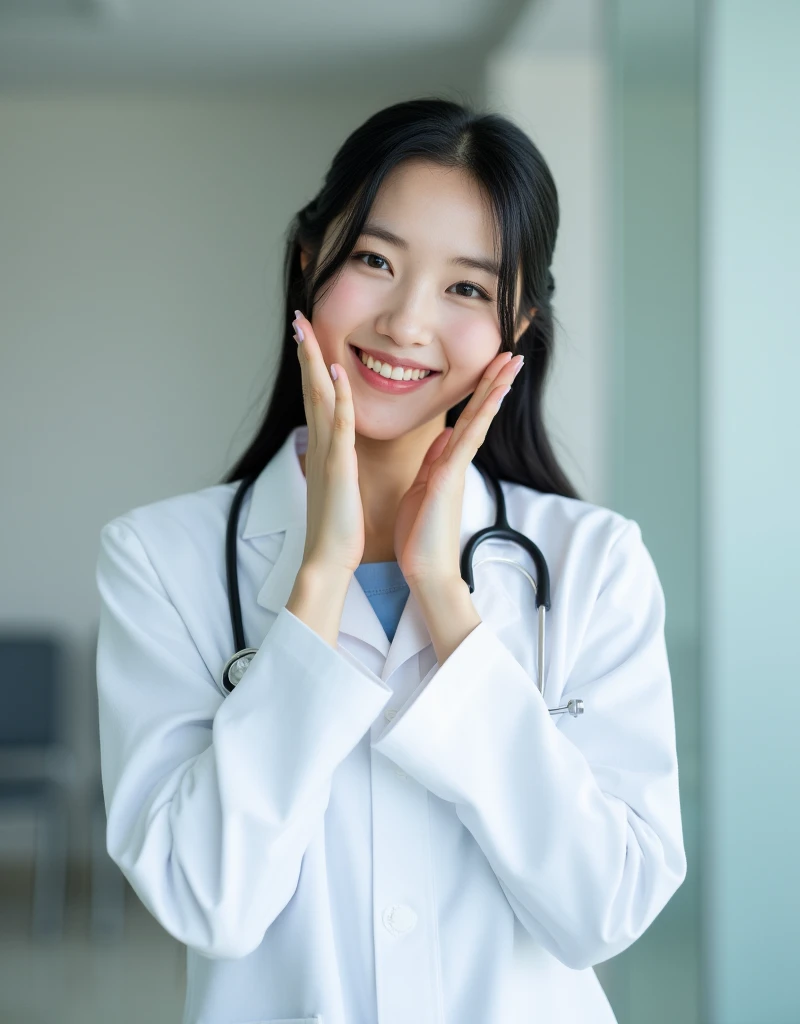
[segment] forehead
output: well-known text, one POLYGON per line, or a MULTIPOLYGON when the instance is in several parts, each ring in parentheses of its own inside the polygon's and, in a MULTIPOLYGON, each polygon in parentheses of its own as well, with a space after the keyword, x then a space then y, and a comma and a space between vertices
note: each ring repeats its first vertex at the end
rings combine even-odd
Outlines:
POLYGON ((415 159, 406 161, 394 168, 382 182, 372 207, 370 218, 397 217, 408 220, 414 230, 434 235, 443 228, 447 229, 446 240, 456 244, 460 242, 482 245, 489 255, 494 252, 496 222, 490 199, 484 187, 468 172, 461 168, 444 167, 429 161, 415 159))
MULTIPOLYGON (((443 257, 466 254, 499 258, 500 244, 496 220, 489 196, 485 189, 471 174, 460 168, 444 167, 423 159, 409 159, 392 169, 382 181, 367 217, 367 223, 376 223, 402 237, 412 250, 421 247, 439 253, 443 257)), ((331 222, 326 232, 326 241, 335 234, 345 214, 341 214, 331 222)))

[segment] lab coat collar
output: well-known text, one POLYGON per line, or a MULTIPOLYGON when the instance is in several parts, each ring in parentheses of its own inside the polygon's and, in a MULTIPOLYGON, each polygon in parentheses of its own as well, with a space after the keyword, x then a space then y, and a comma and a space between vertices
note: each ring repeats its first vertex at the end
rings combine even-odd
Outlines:
MULTIPOLYGON (((308 448, 308 426, 295 427, 278 452, 259 475, 254 484, 242 539, 251 540, 279 533, 285 534, 283 545, 257 596, 258 604, 276 614, 286 605, 302 562, 306 528, 306 483, 298 456, 308 448)), ((386 680, 396 668, 430 644, 431 640, 421 609, 412 591, 408 597, 391 644, 355 574, 349 582, 339 631, 374 647, 387 659, 381 677, 386 680)), ((476 570, 472 600, 481 618, 499 635, 515 636, 521 615, 518 605, 503 585, 499 573, 476 570)), ((494 523, 496 511, 494 499, 479 470, 471 463, 466 472, 460 532, 460 553, 475 532, 494 523)), ((513 545, 509 554, 507 542, 486 540, 476 552, 476 564, 489 555, 513 556, 513 545)))

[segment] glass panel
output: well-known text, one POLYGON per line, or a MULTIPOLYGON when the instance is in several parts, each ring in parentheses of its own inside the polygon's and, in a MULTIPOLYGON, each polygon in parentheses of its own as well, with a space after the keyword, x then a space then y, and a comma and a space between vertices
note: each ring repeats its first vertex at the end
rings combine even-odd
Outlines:
POLYGON ((621 1024, 701 1024, 699 848, 700 588, 698 551, 700 532, 699 481, 698 150, 698 36, 700 0, 643 3, 639 0, 612 0, 607 6, 607 39, 612 68, 614 287, 612 326, 612 459, 611 507, 638 521, 667 596, 666 636, 673 682, 684 832, 688 863, 687 879, 648 931, 625 952, 595 968, 621 1024))

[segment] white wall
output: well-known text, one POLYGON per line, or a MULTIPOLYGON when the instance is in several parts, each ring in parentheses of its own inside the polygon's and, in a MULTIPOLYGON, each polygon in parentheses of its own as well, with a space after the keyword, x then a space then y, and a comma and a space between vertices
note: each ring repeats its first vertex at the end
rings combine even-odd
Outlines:
MULTIPOLYGON (((402 94, 382 94, 373 81, 368 88, 295 94, 288 89, 276 93, 199 95, 0 95, 0 546, 0 624, 5 628, 42 624, 60 630, 68 645, 68 733, 79 759, 79 791, 73 822, 73 852, 84 851, 86 786, 97 769, 96 704, 93 643, 98 609, 94 572, 100 526, 110 518, 136 505, 216 483, 245 445, 260 416, 277 354, 281 309, 280 275, 284 232, 291 214, 315 194, 333 152, 353 128, 380 106, 415 95, 413 81, 402 94)), ((0 816, 0 852, 29 851, 33 829, 26 819, 0 816)), ((469 99, 476 82, 471 68, 455 86, 469 99)))
MULTIPOLYGON (((315 193, 332 154, 350 130, 383 105, 424 92, 487 103, 517 118, 540 146, 558 181, 563 219, 555 258, 557 313, 565 326, 545 409, 566 468, 586 498, 603 503, 607 492, 604 328, 604 100, 602 70, 597 57, 568 54, 527 63, 523 53, 500 52, 490 62, 487 80, 474 64, 440 85, 430 79, 383 92, 374 77, 361 89, 202 94, 0 94, 0 481, 0 622, 3 628, 41 624, 60 630, 68 646, 68 736, 78 756, 79 788, 73 821, 73 853, 84 853, 86 788, 97 772, 96 701, 93 646, 98 606, 94 575, 99 529, 108 519, 134 506, 215 483, 246 444, 261 413, 278 351, 282 239, 290 215, 315 193), (549 90, 559 92, 559 106, 529 99, 549 90)), ((29 851, 33 831, 26 820, 0 817, 0 857, 29 851)))
POLYGON ((704 710, 707 843, 705 860, 708 1006, 704 1019, 719 1024, 787 1024, 800 1020, 800 989, 798 985, 800 896, 797 867, 800 842, 800 749, 796 719, 800 678, 800 535, 800 459, 800 338, 796 300, 800 269, 800 135, 797 112, 800 107, 800 6, 790 0, 721 0, 710 12, 707 34, 703 154, 705 316, 704 407, 704 508, 706 677, 708 684, 704 710))
POLYGON ((553 374, 545 395, 545 421, 562 465, 583 498, 602 505, 610 501, 609 460, 609 352, 608 348, 609 230, 608 173, 607 164, 608 128, 605 62, 601 54, 561 54, 550 57, 539 53, 499 53, 493 56, 488 68, 487 97, 494 107, 512 118, 528 133, 542 153, 554 177, 559 195, 561 219, 552 268, 556 284, 553 306, 558 321, 553 374))

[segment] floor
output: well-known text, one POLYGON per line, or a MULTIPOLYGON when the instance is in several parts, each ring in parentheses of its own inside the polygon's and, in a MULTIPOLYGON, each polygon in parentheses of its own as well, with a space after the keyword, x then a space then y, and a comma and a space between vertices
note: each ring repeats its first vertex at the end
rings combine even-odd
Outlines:
POLYGON ((121 939, 91 939, 88 887, 80 871, 71 871, 62 942, 33 941, 30 934, 31 879, 28 872, 4 870, 0 882, 0 1024, 143 1024, 180 1024, 185 988, 185 948, 166 933, 143 907, 133 892, 127 887, 124 930, 121 939))
MULTIPOLYGON (((0 1024, 180 1024, 185 986, 185 948, 162 930, 127 886, 124 929, 120 939, 92 939, 87 882, 81 871, 71 870, 63 940, 59 942, 33 941, 30 934, 31 875, 25 870, 2 870, 0 884, 0 1024)), ((696 928, 690 927, 697 901, 688 880, 647 933, 623 954, 596 968, 621 1024, 701 1024, 698 1009, 700 995, 696 928)))

